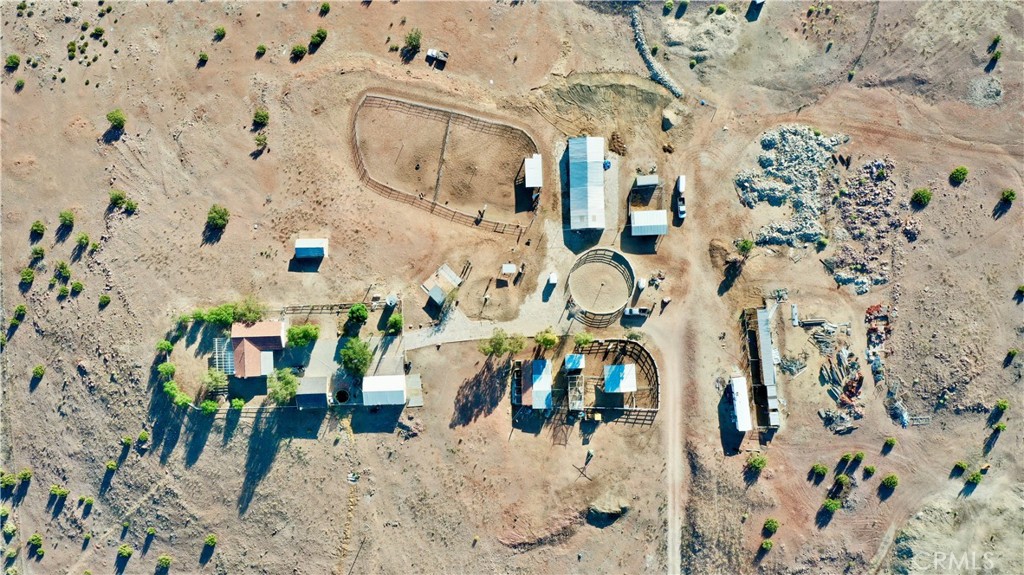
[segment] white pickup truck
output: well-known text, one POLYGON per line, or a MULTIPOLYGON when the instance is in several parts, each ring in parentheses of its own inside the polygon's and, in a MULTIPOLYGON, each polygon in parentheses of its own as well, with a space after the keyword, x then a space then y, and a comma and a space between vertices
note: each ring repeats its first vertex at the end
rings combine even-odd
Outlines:
POLYGON ((686 186, 686 175, 680 175, 677 179, 675 193, 676 191, 677 207, 677 215, 680 220, 685 221, 686 215, 685 190, 686 186))

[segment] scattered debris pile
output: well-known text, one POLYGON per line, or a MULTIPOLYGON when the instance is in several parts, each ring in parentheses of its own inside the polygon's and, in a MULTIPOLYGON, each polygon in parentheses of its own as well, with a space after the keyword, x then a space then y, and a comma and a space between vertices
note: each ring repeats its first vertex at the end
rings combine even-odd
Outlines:
POLYGON ((616 131, 611 134, 609 141, 609 149, 616 154, 620 156, 625 156, 627 152, 627 149, 621 135, 616 131))
POLYGON ((825 235, 819 219, 824 209, 821 193, 821 172, 830 163, 837 148, 850 139, 845 136, 826 137, 806 126, 789 125, 766 132, 761 136, 760 144, 763 152, 758 158, 760 170, 748 170, 738 173, 734 181, 744 205, 753 207, 762 201, 774 206, 791 205, 794 211, 793 219, 785 222, 773 222, 759 230, 756 242, 762 244, 794 246, 799 243, 819 241, 825 235))
POLYGON ((847 409, 842 411, 834 410, 819 410, 818 414, 826 428, 837 434, 843 434, 850 433, 859 427, 853 424, 853 419, 859 419, 860 415, 847 409))
POLYGON ((875 382, 879 383, 885 380, 884 363, 882 359, 882 353, 884 353, 884 343, 892 332, 889 315, 890 307, 877 304, 867 308, 865 315, 865 323, 867 327, 867 358, 870 363, 875 382))
POLYGON ((655 60, 648 45, 641 18, 639 6, 637 5, 630 10, 631 22, 631 26, 634 32, 636 47, 647 67, 653 81, 660 84, 670 91, 677 98, 682 97, 683 91, 670 76, 663 66, 655 60))
POLYGON ((901 230, 910 241, 916 240, 920 224, 912 218, 904 220, 900 214, 910 206, 905 202, 895 206, 896 185, 890 177, 896 168, 894 162, 889 159, 867 162, 837 190, 835 197, 841 223, 854 242, 844 243, 833 256, 824 261, 826 267, 839 285, 853 285, 857 294, 867 293, 872 285, 880 285, 888 283, 892 274, 893 234, 901 230))

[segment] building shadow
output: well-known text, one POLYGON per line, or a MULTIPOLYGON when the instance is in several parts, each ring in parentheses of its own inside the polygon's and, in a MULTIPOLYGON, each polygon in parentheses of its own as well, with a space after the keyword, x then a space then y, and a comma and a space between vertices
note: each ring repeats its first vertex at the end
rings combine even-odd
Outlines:
POLYGON ((745 16, 746 21, 750 22, 754 22, 758 20, 760 16, 763 7, 763 3, 758 3, 752 0, 748 6, 745 16))
POLYGON ((731 456, 739 454, 739 448, 745 436, 745 432, 739 432, 735 426, 735 410, 732 401, 732 391, 731 384, 728 384, 718 403, 718 419, 720 434, 720 440, 724 455, 731 456))
POLYGON ((288 272, 297 273, 318 273, 324 258, 297 258, 293 257, 289 262, 288 267, 288 272))
POLYGON ((514 183, 513 191, 515 202, 514 213, 519 213, 532 211, 536 208, 536 203, 533 197, 533 188, 527 188, 525 185, 525 178, 517 178, 514 183))
POLYGON ((521 406, 517 408, 512 420, 512 428, 523 433, 539 436, 550 420, 545 417, 543 411, 538 411, 529 407, 521 406))
POLYGON ((658 244, 662 236, 633 236, 631 230, 631 226, 625 226, 620 233, 620 250, 624 253, 647 255, 656 254, 658 244))
POLYGON ((375 433, 394 433, 405 405, 388 405, 386 406, 374 406, 370 407, 356 406, 351 409, 350 425, 354 434, 375 433))
POLYGON ((492 413, 505 395, 506 388, 504 381, 506 369, 501 360, 489 355, 476 375, 464 380, 456 395, 453 413, 449 424, 450 428, 465 426, 475 421, 481 416, 486 416, 492 413))

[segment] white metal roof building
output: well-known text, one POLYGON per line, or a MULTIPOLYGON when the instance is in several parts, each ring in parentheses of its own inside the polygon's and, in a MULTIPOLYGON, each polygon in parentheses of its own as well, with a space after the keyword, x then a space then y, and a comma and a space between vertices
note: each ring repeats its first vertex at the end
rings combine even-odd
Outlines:
POLYGON ((638 175, 635 180, 635 188, 650 188, 657 187, 660 182, 658 174, 652 174, 650 175, 638 175))
POLYGON ((569 139, 568 144, 569 163, 570 229, 574 230, 591 229, 605 229, 605 201, 603 168, 605 140, 600 137, 578 137, 569 139))
POLYGON ((632 236, 642 236, 665 235, 668 231, 668 212, 665 210, 640 210, 631 212, 631 232, 632 236))
POLYGON ((604 366, 604 391, 607 393, 629 393, 637 391, 636 372, 636 364, 615 364, 604 366))
POLYGON ((529 188, 538 188, 542 187, 543 181, 543 177, 542 158, 541 154, 537 153, 531 157, 525 158, 524 162, 525 186, 529 188))
POLYGON ((363 405, 404 405, 406 401, 406 388, 405 375, 364 376, 362 383, 363 405))
POLYGON ((750 408, 749 395, 747 387, 747 381, 745 377, 735 376, 730 379, 735 417, 736 430, 740 432, 746 432, 752 430, 752 420, 750 408))
POLYGON ((551 366, 551 362, 541 359, 532 361, 532 384, 531 388, 532 392, 532 407, 535 409, 547 409, 552 407, 552 386, 553 382, 551 366))
POLYGON ((295 239, 295 257, 300 259, 305 258, 323 258, 327 257, 328 251, 328 239, 300 239, 295 239))

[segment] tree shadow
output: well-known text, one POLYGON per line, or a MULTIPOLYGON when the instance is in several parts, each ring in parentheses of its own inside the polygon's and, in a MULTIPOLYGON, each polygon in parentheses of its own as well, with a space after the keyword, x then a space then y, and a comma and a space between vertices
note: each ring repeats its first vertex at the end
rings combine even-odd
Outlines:
MULTIPOLYGON (((280 437, 278 433, 279 418, 277 410, 260 407, 255 415, 249 441, 246 459, 243 483, 237 502, 239 515, 245 514, 254 497, 256 488, 270 470, 277 455, 279 448, 280 437)), ((212 548, 208 551, 212 556, 212 548)), ((207 553, 204 547, 204 555, 207 553)))
POLYGON ((91 503, 84 503, 82 509, 82 515, 83 519, 88 517, 92 514, 93 504, 91 503))
POLYGON ((458 391, 455 399, 454 410, 449 424, 450 428, 465 426, 475 421, 481 416, 486 416, 493 412, 505 395, 506 387, 503 382, 506 370, 499 360, 489 355, 480 370, 473 376, 464 381, 458 391))
POLYGON ((205 544, 201 552, 199 559, 199 565, 205 565, 209 562, 213 555, 215 550, 215 546, 205 544))
POLYGON ((155 535, 147 533, 145 537, 141 552, 144 556, 147 554, 151 546, 154 539, 155 539, 155 535))
POLYGON ((261 146, 252 151, 249 155, 251 159, 256 160, 261 157, 265 153, 269 153, 269 146, 261 146))
POLYGON ((811 482, 816 486, 820 485, 826 476, 815 473, 813 469, 808 471, 807 477, 807 481, 811 482))
POLYGON ((993 430, 990 434, 986 439, 984 443, 983 450, 983 455, 988 455, 994 448, 997 441, 1001 433, 997 430, 993 430))
POLYGON ((984 72, 989 73, 993 71, 997 64, 998 60, 993 57, 989 60, 984 69, 984 72))
POLYGON ((966 482, 958 494, 958 497, 968 497, 972 495, 977 488, 978 484, 971 482, 966 482))
POLYGON ((124 130, 111 126, 103 133, 101 138, 104 144, 112 144, 120 140, 123 134, 124 134, 124 130))
POLYGON ((884 456, 888 455, 893 449, 894 446, 887 444, 883 443, 883 445, 880 451, 880 454, 884 456))
POLYGON ((734 285, 736 281, 740 276, 743 269, 743 264, 736 262, 726 264, 724 271, 724 277, 718 288, 717 293, 719 297, 724 296, 734 285))
POLYGON ((197 411, 190 411, 185 424, 186 432, 188 438, 185 449, 185 467, 190 468, 197 462, 205 447, 215 418, 197 411))
POLYGON ((993 408, 989 413, 986 422, 986 426, 991 426, 997 423, 1001 419, 1004 412, 997 408, 993 408))
POLYGON ((877 491, 878 496, 881 501, 886 501, 891 497, 895 490, 894 488, 888 487, 883 484, 879 484, 877 491))
POLYGON ((117 555, 115 561, 115 568, 114 570, 115 574, 120 575, 124 572, 126 568, 130 558, 128 557, 122 557, 121 555, 117 555))
POLYGON ((61 243, 67 240, 74 226, 61 223, 56 229, 55 232, 55 238, 56 242, 61 243))
POLYGON ((746 12, 745 17, 746 21, 750 22, 754 22, 758 20, 763 7, 763 3, 758 3, 752 0, 749 5, 746 12))
POLYGON ((683 17, 687 11, 689 3, 680 1, 676 10, 674 17, 677 19, 679 19, 683 17))
POLYGON ((241 414, 240 410, 233 409, 229 409, 225 421, 224 430, 222 438, 222 445, 227 445, 233 437, 236 431, 241 418, 241 414))
POLYGON ((418 48, 407 47, 403 47, 400 51, 401 60, 404 64, 408 64, 412 62, 415 58, 419 52, 418 48))
POLYGON ((749 466, 745 466, 743 474, 743 478, 745 483, 748 487, 753 485, 760 478, 761 471, 749 466))
POLYGON ((1015 359, 1017 354, 1012 351, 1008 351, 1003 360, 1002 365, 1004 369, 1009 367, 1015 359))
POLYGON ((1001 199, 995 204, 992 210, 992 217, 997 220, 1004 216, 1009 211, 1012 206, 1012 202, 1005 201, 1001 199))
POLYGON ((98 493, 101 495, 105 495, 109 491, 115 471, 108 469, 105 472, 100 485, 98 493))
POLYGON ((224 232, 224 228, 219 228, 207 223, 204 228, 202 235, 202 245, 214 244, 220 241, 224 232))
POLYGON ((818 510, 815 516, 815 524, 818 529, 823 529, 828 526, 831 522, 834 516, 834 512, 829 512, 826 508, 822 507, 818 509, 818 510))
POLYGON ((965 470, 955 465, 951 469, 948 477, 951 479, 960 477, 964 475, 965 470))

